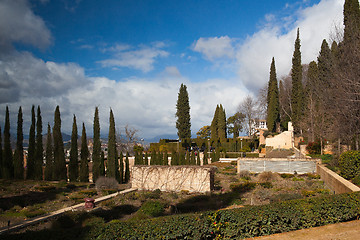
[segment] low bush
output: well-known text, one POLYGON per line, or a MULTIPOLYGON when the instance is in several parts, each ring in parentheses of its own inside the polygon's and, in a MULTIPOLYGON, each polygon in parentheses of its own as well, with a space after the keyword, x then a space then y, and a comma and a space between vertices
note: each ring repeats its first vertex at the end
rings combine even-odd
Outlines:
POLYGON ((273 187, 272 183, 270 182, 262 182, 258 184, 263 187, 264 188, 265 188, 269 189, 273 187))
POLYGON ((101 191, 103 189, 118 189, 118 183, 116 179, 114 178, 112 178, 104 177, 103 176, 98 178, 95 184, 96 189, 99 191, 101 191))
POLYGON ((352 180, 352 183, 356 185, 360 186, 360 175, 355 176, 352 180))
POLYGON ((144 203, 139 210, 141 212, 149 216, 153 217, 157 217, 163 214, 164 210, 164 204, 159 201, 148 201, 144 203))
MULTIPOLYGON (((118 221, 113 221, 104 224, 99 222, 96 226, 88 226, 80 229, 74 228, 65 230, 46 230, 7 235, 2 235, 2 239, 6 240, 11 239, 91 239, 206 239, 243 239, 308 228, 358 219, 360 216, 360 192, 350 193, 286 201, 259 206, 249 206, 241 208, 227 210, 211 211, 193 214, 185 214, 162 217, 139 221, 130 221, 126 222, 118 221)), ((69 226, 69 223, 75 224, 72 218, 67 218, 63 223, 65 228, 69 226)))
POLYGON ((242 183, 232 184, 230 185, 230 189, 234 192, 240 193, 244 193, 251 190, 255 189, 256 185, 256 183, 250 182, 244 182, 246 183, 242 183))
POLYGON ((260 173, 258 177, 259 179, 259 181, 264 182, 268 182, 277 180, 279 177, 278 178, 278 173, 274 173, 270 171, 266 171, 261 173, 260 173))
POLYGON ((270 202, 272 203, 286 201, 291 200, 304 198, 303 197, 301 194, 295 193, 281 193, 276 195, 275 195, 270 198, 270 202))
POLYGON ((360 152, 358 151, 348 151, 341 154, 339 159, 340 175, 346 179, 350 180, 351 179, 357 176, 360 171, 360 152))
POLYGON ((294 177, 294 174, 282 173, 281 172, 280 176, 285 179, 292 178, 294 177))

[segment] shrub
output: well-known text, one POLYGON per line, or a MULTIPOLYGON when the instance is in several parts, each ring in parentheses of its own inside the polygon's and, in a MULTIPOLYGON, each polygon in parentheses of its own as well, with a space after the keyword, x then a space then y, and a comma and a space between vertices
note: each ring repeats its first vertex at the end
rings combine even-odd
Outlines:
POLYGON ((247 170, 241 170, 239 174, 239 177, 244 179, 245 180, 251 180, 251 173, 247 170))
POLYGON ((264 182, 268 182, 277 180, 279 178, 277 173, 274 173, 270 171, 267 171, 260 173, 258 177, 259 177, 259 181, 264 182))
POLYGON ((258 184, 263 187, 264 188, 265 188, 269 189, 273 187, 272 183, 270 182, 262 182, 258 184))
POLYGON ((281 177, 285 179, 292 178, 295 176, 293 174, 283 173, 279 175, 281 176, 281 177))
POLYGON ((359 174, 360 168, 360 152, 358 151, 348 151, 341 154, 339 159, 340 175, 346 179, 351 179, 355 177, 359 174))
POLYGON ((306 149, 309 153, 310 154, 320 154, 321 152, 321 144, 319 139, 314 142, 309 142, 307 146, 306 145, 306 149))
POLYGON ((360 186, 360 174, 356 176, 352 179, 352 183, 356 185, 360 186))
POLYGON ((234 192, 240 193, 244 193, 251 190, 255 189, 256 185, 256 183, 248 182, 244 182, 246 183, 242 183, 232 184, 230 185, 230 189, 234 192))
POLYGON ((155 199, 160 199, 161 194, 161 190, 159 189, 157 189, 153 191, 145 192, 144 194, 146 198, 155 199))
POLYGON ((85 195, 87 197, 91 197, 97 195, 97 193, 96 189, 87 189, 79 191, 79 193, 85 195))
POLYGON ((103 189, 118 189, 118 183, 116 179, 114 178, 113 178, 103 177, 103 176, 98 178, 95 184, 97 190, 99 191, 103 189))
POLYGON ((141 212, 149 216, 156 217, 162 215, 164 211, 164 204, 159 201, 148 201, 144 203, 139 210, 141 212))
POLYGON ((296 193, 281 193, 276 195, 275 195, 270 198, 270 201, 271 203, 278 202, 286 201, 296 199, 300 199, 304 197, 300 194, 296 193))

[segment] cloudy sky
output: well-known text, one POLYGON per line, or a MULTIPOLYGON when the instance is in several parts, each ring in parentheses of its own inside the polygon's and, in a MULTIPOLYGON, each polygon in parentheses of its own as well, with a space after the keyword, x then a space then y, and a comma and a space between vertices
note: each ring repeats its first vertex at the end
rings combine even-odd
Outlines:
POLYGON ((109 108, 113 109, 118 132, 123 132, 124 126, 128 125, 139 130, 138 135, 146 139, 165 134, 176 134, 175 117, 177 95, 181 82, 187 85, 190 100, 192 131, 194 135, 202 126, 210 124, 217 104, 222 104, 228 116, 233 115, 242 99, 250 94, 254 96, 268 82, 271 59, 275 57, 278 78, 289 73, 297 28, 300 28, 302 60, 304 64, 316 59, 323 39, 331 40, 336 28, 342 28, 342 11, 344 0, 279 0, 275 1, 261 0, 256 1, 234 0, 219 1, 215 0, 110 0, 104 1, 84 0, 0 0, 0 127, 4 126, 5 106, 9 106, 12 129, 15 133, 18 108, 22 106, 24 118, 24 134, 28 132, 32 104, 41 106, 44 128, 48 121, 52 126, 55 107, 60 106, 63 133, 71 133, 72 118, 75 113, 79 126, 83 121, 87 128, 88 135, 92 135, 92 125, 95 106, 99 106, 101 131, 105 135, 108 131, 109 108))

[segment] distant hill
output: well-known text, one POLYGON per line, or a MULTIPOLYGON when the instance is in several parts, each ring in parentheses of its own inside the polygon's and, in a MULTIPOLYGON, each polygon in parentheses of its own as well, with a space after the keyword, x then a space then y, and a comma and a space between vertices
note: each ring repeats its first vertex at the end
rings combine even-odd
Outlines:
POLYGON ((178 139, 178 136, 175 134, 165 134, 163 135, 159 135, 155 137, 147 139, 148 138, 143 139, 146 141, 144 142, 150 143, 154 143, 159 142, 160 139, 178 139))

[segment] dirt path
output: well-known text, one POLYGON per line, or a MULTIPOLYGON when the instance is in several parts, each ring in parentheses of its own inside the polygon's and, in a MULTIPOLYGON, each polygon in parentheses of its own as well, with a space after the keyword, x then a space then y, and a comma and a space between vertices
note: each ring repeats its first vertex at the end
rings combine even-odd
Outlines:
POLYGON ((304 240, 302 239, 311 240, 353 240, 360 239, 360 220, 355 220, 357 221, 352 221, 343 223, 333 224, 325 226, 307 229, 272 235, 246 239, 249 240, 304 240))

